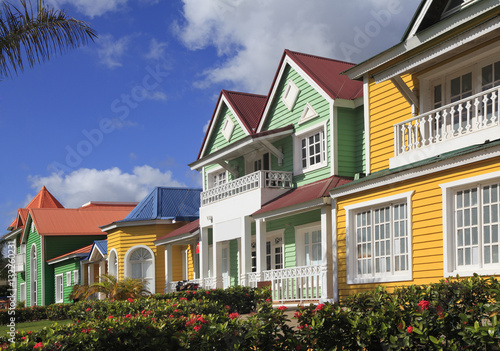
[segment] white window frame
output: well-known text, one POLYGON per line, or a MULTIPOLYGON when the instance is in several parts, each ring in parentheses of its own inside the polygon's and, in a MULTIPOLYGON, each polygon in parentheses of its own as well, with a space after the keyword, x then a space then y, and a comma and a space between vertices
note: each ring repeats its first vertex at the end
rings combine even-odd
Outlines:
MULTIPOLYGON (((455 237, 454 212, 454 194, 458 191, 471 188, 476 186, 480 188, 491 184, 500 183, 500 171, 489 173, 468 178, 445 183, 438 185, 442 188, 443 216, 443 249, 444 269, 443 276, 446 277, 458 275, 463 276, 471 276, 475 273, 483 275, 496 275, 500 273, 500 268, 499 264, 494 264, 474 266, 467 268, 459 268, 456 264, 456 247, 454 237, 455 237)), ((482 215, 478 214, 479 220, 482 221, 482 215)), ((480 243, 479 250, 481 252, 483 248, 480 243)), ((481 240, 481 231, 479 235, 481 240)))
POLYGON ((290 79, 288 81, 283 94, 282 99, 283 102, 290 112, 291 111, 292 111, 294 107, 298 97, 300 91, 299 89, 294 82, 290 79))
POLYGON ((155 294, 155 276, 156 272, 155 267, 155 255, 153 251, 147 246, 143 245, 136 245, 131 248, 126 252, 124 260, 125 264, 124 269, 125 267, 124 272, 125 278, 132 277, 132 269, 130 261, 130 256, 134 250, 141 248, 143 248, 147 250, 151 255, 152 259, 151 264, 152 262, 152 275, 151 279, 148 279, 150 283, 150 286, 149 284, 151 294, 155 294))
POLYGON ((421 89, 420 108, 420 114, 425 113, 434 109, 434 101, 433 97, 434 93, 434 86, 441 84, 442 94, 442 102, 441 107, 450 104, 451 79, 468 72, 472 72, 472 83, 473 85, 472 96, 482 91, 481 71, 484 66, 491 64, 499 60, 500 54, 500 50, 497 44, 491 44, 491 45, 466 55, 457 58, 445 66, 441 66, 424 74, 417 77, 420 82, 421 89))
POLYGON ((62 303, 64 300, 64 289, 63 274, 61 273, 62 274, 58 274, 55 276, 56 294, 56 303, 62 303), (58 282, 58 280, 60 277, 60 282, 58 282))
POLYGON ((214 169, 207 172, 207 183, 208 189, 210 189, 218 186, 224 184, 228 183, 229 179, 229 172, 223 168, 222 167, 218 167, 214 169), (225 176, 225 181, 223 182, 217 181, 217 184, 215 184, 214 180, 213 180, 215 176, 219 177, 222 174, 226 175, 225 176))
POLYGON ((67 272, 66 273, 66 286, 68 287, 72 285, 72 273, 73 272, 69 271, 67 272))
POLYGON ((108 252, 110 252, 108 256, 108 269, 110 274, 116 276, 114 277, 118 277, 119 265, 117 252, 115 248, 113 248, 108 252), (113 259, 114 257, 114 261, 113 259))
MULTIPOLYGON (((307 266, 306 260, 305 241, 305 233, 311 233, 314 231, 319 231, 320 235, 321 244, 319 252, 321 256, 320 263, 317 265, 321 265, 324 258, 322 254, 323 253, 322 246, 326 244, 322 242, 321 222, 315 222, 294 227, 295 235, 296 264, 297 267, 307 266)), ((312 249, 311 241, 310 243, 309 241, 310 249, 312 249)), ((312 252, 309 252, 310 256, 312 256, 312 252)))
POLYGON ((79 284, 79 271, 77 270, 73 270, 73 285, 75 285, 79 284))
POLYGON ((234 128, 235 125, 230 116, 226 116, 221 129, 221 132, 226 140, 227 141, 229 142, 231 138, 234 128))
POLYGON ((327 120, 322 123, 313 126, 295 133, 294 138, 294 174, 296 175, 305 173, 319 169, 324 167, 328 165, 328 148, 327 120), (321 138, 320 142, 321 144, 321 161, 313 165, 309 165, 309 161, 307 166, 303 168, 302 159, 302 140, 307 138, 318 133, 319 131, 321 138))
POLYGON ((30 287, 30 306, 38 306, 38 292, 39 288, 38 283, 38 256, 36 244, 32 244, 30 250, 30 287), (33 262, 35 262, 35 266, 33 270, 33 262))
MULTIPOLYGON (((360 284, 385 282, 408 281, 413 280, 412 255, 412 241, 411 222, 412 204, 411 197, 415 191, 411 191, 382 198, 346 206, 344 206, 346 214, 346 244, 347 280, 347 284, 360 284), (375 273, 374 263, 371 277, 364 275, 361 277, 357 275, 356 234, 356 214, 363 211, 370 210, 372 211, 389 205, 392 213, 393 205, 397 205, 406 203, 406 217, 407 221, 406 226, 408 241, 408 270, 401 272, 396 272, 393 270, 394 264, 391 265, 392 268, 390 273, 375 273)), ((394 258, 394 250, 391 250, 391 258, 394 258)), ((372 238, 376 234, 372 230, 372 238)), ((393 241, 392 232, 391 234, 391 242, 393 241)))

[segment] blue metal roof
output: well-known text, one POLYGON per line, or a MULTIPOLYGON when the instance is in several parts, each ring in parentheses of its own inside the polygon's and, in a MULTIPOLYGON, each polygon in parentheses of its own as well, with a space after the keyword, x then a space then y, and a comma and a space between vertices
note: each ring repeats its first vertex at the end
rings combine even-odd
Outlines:
POLYGON ((90 250, 90 251, 87 256, 82 258, 82 260, 89 260, 94 250, 97 248, 103 256, 107 255, 107 240, 97 240, 95 241, 94 241, 90 250))
POLYGON ((161 187, 156 187, 153 191, 144 198, 121 222, 138 221, 142 220, 161 219, 173 219, 177 221, 191 221, 199 218, 200 196, 202 189, 194 188, 183 188, 161 187))

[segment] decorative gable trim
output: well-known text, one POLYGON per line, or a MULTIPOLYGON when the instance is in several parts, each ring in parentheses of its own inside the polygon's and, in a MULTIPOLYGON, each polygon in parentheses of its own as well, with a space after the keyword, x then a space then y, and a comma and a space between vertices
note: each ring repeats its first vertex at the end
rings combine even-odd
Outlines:
POLYGON ((325 100, 329 102, 333 101, 333 100, 324 89, 323 89, 296 63, 285 52, 284 56, 285 56, 278 72, 267 101, 260 121, 257 129, 257 133, 262 131, 263 126, 268 116, 271 107, 275 97, 277 93, 278 87, 283 77, 286 66, 288 65, 298 73, 301 77, 303 79, 321 95, 325 100))
POLYGON ((295 84, 292 80, 289 80, 286 87, 283 95, 282 98, 283 103, 286 105, 289 111, 292 111, 299 94, 300 90, 295 84))
POLYGON ((215 111, 210 122, 209 127, 206 138, 204 142, 203 147, 198 158, 199 159, 206 156, 207 146, 210 140, 215 133, 216 119, 220 118, 220 114, 222 109, 223 104, 225 104, 232 114, 245 134, 246 136, 250 135, 250 134, 246 127, 245 127, 232 107, 225 97, 222 91, 215 111))
POLYGON ((221 131, 225 139, 229 142, 231 138, 233 130, 234 130, 234 123, 229 116, 226 116, 226 118, 223 124, 222 131, 221 131))
POLYGON ((314 109, 309 103, 306 103, 306 105, 302 114, 300 118, 298 123, 299 125, 318 116, 318 114, 314 109))

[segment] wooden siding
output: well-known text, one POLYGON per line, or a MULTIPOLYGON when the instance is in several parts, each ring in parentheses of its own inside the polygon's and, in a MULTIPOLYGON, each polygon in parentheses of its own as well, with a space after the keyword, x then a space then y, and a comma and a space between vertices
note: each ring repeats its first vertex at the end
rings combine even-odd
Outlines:
MULTIPOLYGON (((26 283, 26 274, 27 268, 25 265, 25 271, 22 273, 17 273, 16 276, 16 284, 18 293, 16 295, 16 301, 20 301, 21 293, 20 295, 21 289, 21 285, 22 283, 26 283)), ((16 253, 20 254, 21 250, 20 243, 21 238, 21 234, 18 234, 15 239, 16 243, 16 253)), ((28 257, 27 255, 26 258, 28 257)))
POLYGON ((295 233, 295 226, 304 225, 304 224, 317 222, 321 220, 321 210, 314 210, 306 212, 266 222, 266 230, 268 233, 276 230, 285 229, 284 236, 284 268, 296 267, 296 256, 295 233))
MULTIPOLYGON (((369 105, 370 123, 370 168, 372 173, 380 170, 389 168, 389 159, 394 157, 394 132, 393 125, 412 117, 411 111, 411 107, 391 81, 386 81, 376 84, 373 82, 369 85, 370 107, 369 105)), ((414 81, 412 75, 404 75, 403 79, 411 90, 415 87, 414 81)))
MULTIPOLYGON (((68 303, 72 302, 70 295, 74 286, 73 281, 73 271, 76 270, 80 273, 80 261, 73 259, 71 260, 67 260, 53 265, 54 277, 59 274, 63 274, 63 303, 68 303), (71 272, 71 281, 70 286, 67 286, 66 272, 71 272)), ((55 303, 56 300, 56 283, 54 278, 54 294, 53 299, 55 303)))
POLYGON ((208 155, 217 150, 219 150, 238 140, 239 140, 246 136, 245 131, 241 127, 239 123, 236 118, 224 103, 219 112, 219 115, 215 117, 216 121, 211 137, 207 144, 206 150, 204 155, 208 155), (234 124, 234 128, 230 138, 229 143, 226 139, 222 133, 222 129, 224 122, 227 117, 231 119, 234 124))
POLYGON ((106 235, 104 234, 101 236, 90 235, 84 236, 48 236, 44 237, 45 267, 45 305, 55 303, 55 280, 54 265, 49 265, 46 261, 91 244, 96 240, 102 240, 106 239, 106 235))
POLYGON ((425 284, 437 282, 444 277, 443 256, 443 250, 442 189, 438 186, 440 184, 488 173, 499 170, 500 164, 500 159, 496 158, 471 165, 456 168, 402 182, 396 183, 369 191, 341 198, 337 203, 337 235, 338 253, 337 262, 339 262, 338 271, 339 294, 341 298, 347 295, 374 288, 381 284, 387 286, 389 290, 397 286, 412 284, 425 284), (409 192, 414 191, 411 201, 411 221, 412 265, 413 280, 402 282, 367 284, 347 285, 346 257, 346 215, 344 206, 360 203, 371 200, 380 199, 393 195, 409 192))
MULTIPOLYGON (((330 107, 329 102, 292 68, 288 64, 280 81, 273 101, 269 110, 267 118, 263 130, 270 130, 294 124, 296 133, 316 125, 319 125, 327 121, 326 132, 327 160, 327 164, 323 167, 319 169, 294 176, 294 183, 299 186, 322 179, 326 178, 331 175, 330 160, 331 154, 331 150, 329 146, 331 142, 330 127, 330 107), (293 81, 300 91, 292 111, 289 111, 281 99, 283 95, 289 79, 293 81), (318 114, 318 116, 299 125, 298 123, 306 105, 306 102, 310 104, 318 114)), ((285 156, 283 167, 275 167, 273 163, 273 169, 283 171, 293 171, 293 137, 285 138, 289 146, 289 152, 284 152, 285 156)), ((278 147, 283 145, 283 140, 273 144, 278 147)))
MULTIPOLYGON (((155 258, 155 292, 163 292, 165 283, 165 258, 163 246, 155 246, 153 242, 162 236, 186 224, 188 222, 178 222, 174 224, 156 225, 150 225, 131 227, 127 227, 111 230, 108 234, 108 255, 112 248, 116 249, 118 260, 118 275, 119 279, 124 279, 125 255, 132 247, 139 245, 145 245, 153 251, 155 258)), ((181 275, 182 278, 182 270, 181 275)))
POLYGON ((337 128, 338 126, 337 142, 335 142, 337 156, 338 174, 336 175, 351 177, 355 174, 364 172, 364 141, 363 143, 364 133, 363 107, 358 107, 357 109, 337 108, 337 128))
POLYGON ((234 239, 229 242, 229 254, 230 270, 229 274, 230 278, 230 286, 234 286, 239 285, 239 249, 238 240, 234 239))

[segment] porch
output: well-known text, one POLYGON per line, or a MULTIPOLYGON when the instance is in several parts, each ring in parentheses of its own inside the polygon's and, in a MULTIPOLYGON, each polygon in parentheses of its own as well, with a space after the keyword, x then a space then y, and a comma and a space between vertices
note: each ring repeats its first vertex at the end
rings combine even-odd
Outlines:
POLYGON ((394 156, 390 161, 390 168, 393 168, 466 147, 483 143, 489 140, 496 140, 500 134, 499 112, 500 108, 500 87, 495 87, 425 113, 394 125, 394 135, 395 143, 394 156))

